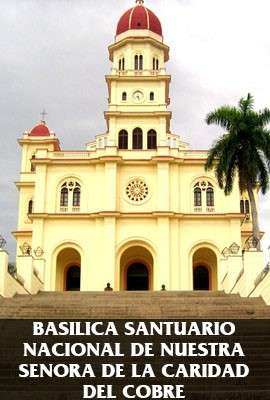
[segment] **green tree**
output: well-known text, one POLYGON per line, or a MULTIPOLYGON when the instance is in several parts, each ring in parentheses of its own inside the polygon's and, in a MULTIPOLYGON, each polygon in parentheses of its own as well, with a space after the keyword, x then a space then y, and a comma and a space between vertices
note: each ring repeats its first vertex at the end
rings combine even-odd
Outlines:
POLYGON ((237 107, 223 106, 209 113, 206 118, 207 125, 215 124, 224 129, 226 133, 221 136, 213 145, 209 151, 207 161, 205 166, 206 170, 214 169, 219 186, 228 195, 232 192, 235 179, 237 177, 241 194, 246 191, 249 197, 251 208, 253 236, 258 244, 257 247, 260 251, 260 232, 258 218, 258 214, 254 192, 259 189, 264 195, 267 191, 269 186, 270 158, 270 131, 266 128, 270 122, 270 110, 267 108, 258 112, 254 110, 254 99, 249 93, 247 98, 241 98, 237 107))

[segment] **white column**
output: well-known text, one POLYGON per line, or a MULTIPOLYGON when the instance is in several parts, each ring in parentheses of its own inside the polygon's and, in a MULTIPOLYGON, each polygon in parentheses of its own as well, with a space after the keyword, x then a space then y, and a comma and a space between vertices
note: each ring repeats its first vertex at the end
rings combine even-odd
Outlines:
POLYGON ((169 163, 167 162, 158 162, 157 167, 157 177, 158 185, 157 200, 157 211, 162 211, 164 212, 169 211, 170 187, 170 183, 169 185, 170 180, 169 171, 169 163))
POLYGON ((46 191, 47 171, 47 166, 45 165, 37 165, 36 168, 36 177, 37 177, 36 181, 34 197, 34 212, 37 213, 43 213, 47 210, 45 210, 46 198, 46 191))
POLYGON ((117 182, 117 163, 114 161, 110 161, 105 163, 105 210, 103 211, 116 211, 116 204, 117 182))
MULTIPOLYGON (((173 219, 172 221, 171 219, 171 247, 170 249, 171 253, 171 257, 170 262, 171 260, 170 279, 171 285, 170 289, 173 290, 180 290, 181 281, 180 272, 180 265, 181 267, 180 258, 180 247, 181 245, 179 235, 179 223, 177 219, 173 219)), ((187 261, 185 264, 187 268, 187 261)))

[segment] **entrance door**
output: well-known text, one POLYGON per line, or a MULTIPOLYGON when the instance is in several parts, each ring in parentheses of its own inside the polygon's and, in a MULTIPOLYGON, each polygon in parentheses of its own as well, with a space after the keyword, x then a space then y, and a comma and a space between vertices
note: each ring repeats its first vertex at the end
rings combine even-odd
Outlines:
POLYGON ((194 268, 193 275, 193 284, 194 290, 210 290, 210 280, 209 273, 208 269, 204 266, 198 266, 194 268))
POLYGON ((127 274, 127 290, 130 291, 145 291, 149 290, 149 275, 147 267, 144 264, 140 263, 134 263, 128 267, 127 274))
POLYGON ((69 291, 79 291, 80 289, 80 267, 78 266, 70 266, 67 272, 66 281, 66 290, 69 291))

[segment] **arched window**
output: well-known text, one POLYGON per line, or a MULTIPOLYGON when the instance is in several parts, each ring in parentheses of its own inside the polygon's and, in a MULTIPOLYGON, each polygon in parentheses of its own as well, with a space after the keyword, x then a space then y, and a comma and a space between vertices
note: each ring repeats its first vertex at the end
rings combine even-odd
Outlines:
POLYGON ((148 131, 147 136, 147 148, 150 149, 156 149, 157 147, 157 135, 155 130, 152 129, 148 131))
POLYGON ((250 205, 249 200, 245 200, 245 213, 248 214, 250 213, 250 205))
POLYGON ((73 192, 73 207, 80 207, 80 202, 81 192, 80 187, 75 187, 74 191, 73 192))
POLYGON ((194 207, 201 207, 202 205, 202 193, 200 188, 199 187, 195 187, 194 192, 194 207))
POLYGON ((154 92, 150 92, 150 97, 149 95, 150 101, 154 101, 154 92))
POLYGON ((245 204, 244 200, 241 200, 240 203, 240 211, 243 215, 245 212, 245 204))
POLYGON ((127 99, 127 94, 128 93, 124 92, 122 94, 122 101, 126 101, 127 99))
POLYGON ((124 71, 125 69, 125 58, 121 58, 120 60, 119 58, 119 69, 120 71, 124 71))
POLYGON ((214 207, 214 191, 212 187, 208 187, 206 193, 206 201, 207 207, 214 207))
POLYGON ((36 160, 35 159, 35 155, 33 155, 30 161, 31 165, 31 170, 30 168, 31 172, 35 172, 36 169, 35 166, 32 161, 36 160))
POLYGON ((119 149, 128 149, 128 132, 126 130, 122 130, 119 132, 118 145, 119 149))
POLYGON ((33 212, 33 200, 30 200, 28 204, 28 214, 32 214, 33 212))
POLYGON ((137 70, 139 69, 139 56, 137 55, 135 55, 134 64, 134 69, 137 70))
POLYGON ((143 147, 143 133, 141 129, 139 128, 135 128, 133 131, 133 149, 142 149, 143 147))
POLYGON ((201 180, 195 184, 193 193, 194 195, 194 207, 195 207, 194 211, 197 212, 201 212, 205 211, 209 213, 214 212, 215 212, 215 197, 214 188, 212 183, 206 180, 203 179, 201 180))
POLYGON ((139 57, 139 70, 143 70, 143 57, 141 54, 139 57))
POLYGON ((154 57, 153 60, 153 70, 158 70, 159 68, 159 62, 158 58, 154 57))
POLYGON ((80 207, 81 193, 81 188, 79 183, 73 180, 69 180, 64 183, 61 187, 60 200, 60 207, 62 212, 78 212, 80 207))
POLYGON ((66 184, 63 184, 61 190, 60 203, 60 207, 68 207, 68 190, 66 186, 68 184, 64 183, 66 184))

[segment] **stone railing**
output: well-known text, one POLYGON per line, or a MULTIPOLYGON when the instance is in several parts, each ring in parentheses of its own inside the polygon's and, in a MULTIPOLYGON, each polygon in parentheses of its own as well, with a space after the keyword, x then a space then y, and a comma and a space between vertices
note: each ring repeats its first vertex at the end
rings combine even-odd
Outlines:
POLYGON ((66 158, 71 159, 87 159, 91 157, 91 153, 87 151, 62 151, 60 152, 49 152, 48 154, 49 158, 60 159, 66 158))
POLYGON ((161 68, 157 70, 149 69, 138 70, 130 69, 121 70, 113 68, 111 71, 112 76, 113 75, 126 76, 151 76, 166 75, 166 70, 165 68, 161 68))

